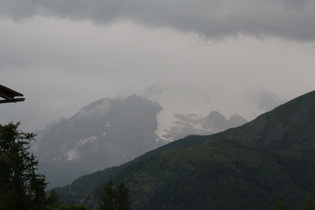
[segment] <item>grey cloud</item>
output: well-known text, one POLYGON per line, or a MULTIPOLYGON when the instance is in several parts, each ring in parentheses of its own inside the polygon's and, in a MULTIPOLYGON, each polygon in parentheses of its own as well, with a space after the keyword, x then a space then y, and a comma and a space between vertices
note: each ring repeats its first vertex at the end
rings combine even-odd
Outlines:
POLYGON ((123 19, 127 19, 139 22, 149 26, 163 26, 174 28, 186 32, 195 32, 203 36, 213 38, 220 38, 228 36, 236 36, 240 34, 259 36, 270 35, 299 40, 315 40, 315 1, 311 0, 228 0, 224 1, 220 0, 174 0, 170 1, 162 0, 138 0, 134 1, 128 0, 92 0, 88 1, 72 0, 65 1, 57 0, 53 1, 49 0, 24 0, 23 2, 15 0, 2 0, 0 12, 2 17, 9 17, 13 19, 20 20, 37 14, 64 17, 76 20, 88 19, 99 24, 109 23, 123 19))

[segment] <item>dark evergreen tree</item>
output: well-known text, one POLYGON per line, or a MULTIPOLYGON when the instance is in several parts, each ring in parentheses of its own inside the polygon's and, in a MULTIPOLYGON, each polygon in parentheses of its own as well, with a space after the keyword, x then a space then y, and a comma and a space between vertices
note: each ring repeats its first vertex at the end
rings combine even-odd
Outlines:
POLYGON ((61 205, 55 208, 52 208, 52 210, 87 210, 89 209, 85 207, 80 205, 61 205))
POLYGON ((124 183, 122 181, 118 187, 114 186, 112 181, 110 179, 103 187, 102 191, 101 191, 98 205, 98 209, 101 210, 127 210, 131 209, 131 203, 130 205, 128 190, 124 183))
POLYGON ((15 124, 11 123, 7 125, 0 125, 0 203, 1 209, 26 209, 24 210, 33 209, 42 209, 45 204, 45 192, 44 190, 46 185, 44 176, 36 172, 36 169, 38 162, 32 154, 27 151, 31 140, 33 140, 35 135, 31 133, 25 133, 18 130, 19 123, 15 124))
POLYGON ((110 179, 104 186, 100 194, 99 202, 98 207, 99 210, 113 210, 115 209, 114 202, 115 204, 116 195, 116 191, 114 187, 113 183, 110 179))
POLYGON ((282 195, 280 195, 276 204, 274 208, 272 209, 275 210, 284 210, 285 209, 284 196, 282 195))
POLYGON ((131 209, 131 203, 130 203, 128 190, 124 182, 121 182, 119 186, 117 188, 117 202, 116 200, 117 206, 116 210, 127 210, 131 209))
POLYGON ((302 209, 303 210, 315 210, 315 205, 310 196, 309 197, 308 195, 307 200, 304 205, 302 209))
POLYGON ((47 203, 48 209, 54 209, 62 205, 62 203, 60 199, 58 194, 53 190, 52 190, 47 198, 47 203))

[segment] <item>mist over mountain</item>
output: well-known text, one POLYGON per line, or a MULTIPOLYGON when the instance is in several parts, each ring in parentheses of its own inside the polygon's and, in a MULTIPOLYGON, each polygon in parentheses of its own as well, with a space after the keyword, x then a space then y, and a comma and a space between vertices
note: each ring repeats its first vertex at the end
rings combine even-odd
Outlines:
POLYGON ((264 90, 258 90, 251 96, 253 99, 257 104, 260 109, 266 112, 267 111, 269 111, 278 106, 282 103, 283 103, 279 97, 272 93, 268 91, 264 90))
MULTIPOLYGON (((290 101, 258 117, 254 120, 239 127, 233 128, 216 134, 203 136, 191 135, 158 148, 118 167, 110 168, 79 178, 70 185, 62 188, 55 189, 67 203, 79 203, 94 208, 101 186, 110 179, 117 183, 123 180, 129 188, 133 209, 255 209, 271 209, 276 205, 278 196, 283 196, 286 209, 297 209, 302 206, 308 196, 315 196, 315 178, 314 174, 315 162, 315 90, 290 101)), ((217 112, 211 112, 208 117, 211 125, 212 119, 219 118, 222 126, 226 120, 217 112)), ((183 116, 179 116, 187 121, 191 120, 183 116)))
POLYGON ((192 134, 206 135, 222 131, 228 128, 239 126, 245 123, 246 119, 236 114, 232 116, 228 119, 217 111, 212 111, 207 115, 188 113, 180 113, 179 109, 177 113, 169 113, 158 103, 141 96, 135 95, 128 96, 130 97, 112 99, 106 98, 96 101, 84 107, 71 117, 67 119, 63 118, 47 127, 45 130, 39 132, 36 142, 32 145, 32 149, 40 161, 40 167, 49 182, 49 187, 60 186, 68 184, 76 178, 82 175, 109 167, 116 166, 131 160, 151 150, 168 143, 192 134), (165 110, 168 115, 165 115, 165 110))
POLYGON ((156 85, 147 88, 145 91, 138 93, 151 100, 159 102, 164 108, 160 114, 163 115, 163 112, 170 112, 164 114, 168 116, 172 115, 168 113, 175 113, 194 114, 207 116, 210 111, 216 111, 228 118, 233 115, 237 114, 248 120, 252 120, 261 114, 271 110, 287 101, 287 99, 280 97, 274 93, 264 89, 256 89, 254 88, 249 90, 241 87, 230 88, 222 86, 217 91, 215 88, 207 89, 206 88, 202 89, 194 86, 180 87, 161 87, 156 85))

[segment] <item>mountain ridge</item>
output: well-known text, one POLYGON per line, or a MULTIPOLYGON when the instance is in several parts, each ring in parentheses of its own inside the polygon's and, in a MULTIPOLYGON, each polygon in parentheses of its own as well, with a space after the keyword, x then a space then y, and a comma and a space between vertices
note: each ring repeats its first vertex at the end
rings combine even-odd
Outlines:
POLYGON ((315 196, 315 156, 314 140, 315 134, 313 129, 315 118, 315 92, 313 91, 290 101, 258 117, 254 120, 239 127, 229 129, 220 133, 204 136, 192 135, 173 142, 149 152, 129 162, 118 167, 110 168, 79 178, 70 185, 56 190, 69 203, 81 203, 91 208, 95 208, 95 201, 102 184, 111 179, 117 183, 123 179, 129 188, 134 209, 270 209, 276 202, 277 197, 281 195, 285 196, 288 209, 296 209, 301 206, 308 195, 315 196), (301 144, 295 150, 291 141, 296 141, 301 144), (285 144, 281 139, 288 139, 290 144, 285 144), (279 143, 273 144, 280 136, 279 143), (299 124, 296 130, 290 129, 299 124), (78 190, 87 188, 85 192, 78 190))
MULTIPOLYGON (((40 167, 50 183, 49 187, 61 186, 69 183, 79 176, 109 167, 122 164, 139 156, 151 150, 192 133, 201 134, 207 134, 217 132, 225 129, 232 125, 223 115, 217 112, 215 116, 211 118, 211 124, 208 123, 209 119, 205 117, 193 114, 174 114, 174 120, 170 126, 166 128, 160 128, 162 122, 158 117, 163 108, 159 103, 150 100, 144 97, 133 94, 125 98, 119 98, 115 99, 105 98, 95 101, 82 108, 70 118, 66 119, 62 119, 47 128, 48 129, 40 133, 38 141, 32 147, 35 154, 40 159, 40 167), (225 124, 219 123, 218 119, 224 119, 225 124), (207 127, 203 128, 205 124, 207 127)), ((242 124, 247 121, 238 115, 234 115, 234 125, 242 124)))
POLYGON ((240 127, 243 131, 249 133, 244 136, 233 135, 233 129, 226 133, 231 138, 240 139, 243 141, 251 141, 260 146, 277 151, 277 147, 283 146, 281 148, 286 150, 295 148, 304 141, 309 141, 308 136, 315 136, 315 122, 312 118, 315 114, 315 91, 312 91, 286 103, 285 105, 280 105, 273 110, 261 115, 254 120, 240 127), (284 147, 283 143, 287 143, 286 147, 284 147), (263 135, 260 133, 267 130, 263 135), (298 137, 302 137, 302 139, 298 139, 298 137), (270 129, 273 132, 269 132, 270 129), (290 136, 290 138, 286 137, 290 136))

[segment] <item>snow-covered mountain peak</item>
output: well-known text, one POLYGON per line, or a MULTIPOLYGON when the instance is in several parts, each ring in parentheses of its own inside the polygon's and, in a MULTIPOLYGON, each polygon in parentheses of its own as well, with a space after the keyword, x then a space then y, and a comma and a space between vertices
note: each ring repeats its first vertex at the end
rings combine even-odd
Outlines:
POLYGON ((211 111, 208 115, 191 113, 189 112, 174 113, 164 110, 157 115, 158 125, 157 129, 155 132, 157 136, 167 142, 170 142, 184 137, 193 134, 206 135, 222 131, 233 126, 239 126, 247 122, 245 118, 243 118, 239 115, 231 116, 229 120, 224 116, 217 111, 211 111))

